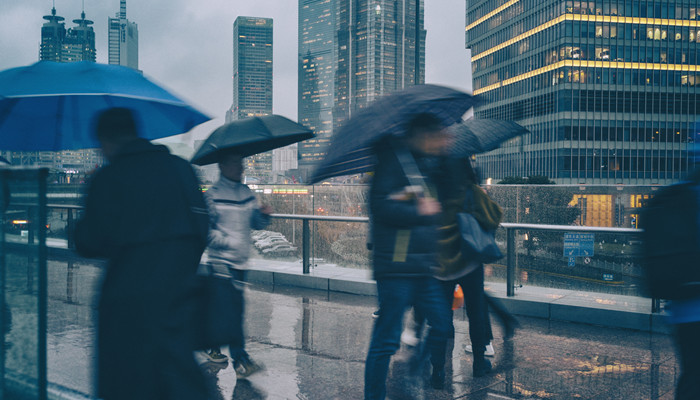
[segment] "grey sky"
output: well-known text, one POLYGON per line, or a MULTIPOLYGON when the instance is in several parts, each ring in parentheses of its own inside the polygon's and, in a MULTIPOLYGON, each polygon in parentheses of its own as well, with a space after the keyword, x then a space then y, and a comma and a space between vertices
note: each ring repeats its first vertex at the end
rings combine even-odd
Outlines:
MULTIPOLYGON (((139 66, 146 76, 155 81, 215 119, 197 128, 182 140, 189 141, 194 137, 199 137, 223 123, 223 115, 232 102, 232 22, 239 16, 269 17, 274 19, 274 50, 273 112, 297 120, 297 23, 298 5, 296 0, 127 0, 127 18, 139 25, 139 66)), ((443 84, 471 91, 471 73, 467 66, 467 52, 464 48, 465 0, 425 0, 425 23, 427 31, 426 58, 426 82, 443 84)), ((0 0, 0 70, 31 64, 38 60, 42 16, 50 14, 52 0, 0 0)), ((85 0, 86 18, 94 21, 98 62, 107 63, 107 18, 113 16, 119 9, 119 0, 85 0)), ((82 0, 55 0, 57 14, 66 18, 66 27, 73 27, 72 19, 80 18, 82 0)))

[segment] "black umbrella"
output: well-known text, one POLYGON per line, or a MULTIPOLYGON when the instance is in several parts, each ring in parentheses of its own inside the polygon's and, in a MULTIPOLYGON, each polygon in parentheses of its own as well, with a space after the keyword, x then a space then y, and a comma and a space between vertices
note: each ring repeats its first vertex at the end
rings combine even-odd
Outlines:
POLYGON ((406 125, 417 113, 431 113, 440 119, 446 127, 461 120, 462 115, 478 102, 476 98, 466 93, 442 86, 434 85, 417 85, 407 89, 385 96, 359 111, 347 121, 333 136, 326 156, 317 167, 309 183, 314 183, 330 177, 353 174, 371 171, 374 165, 373 146, 381 139, 390 135, 402 135, 406 125))
POLYGON ((277 115, 246 118, 228 123, 214 130, 192 158, 191 162, 198 165, 205 165, 219 162, 219 154, 223 151, 233 151, 244 157, 264 152, 314 137, 313 132, 305 127, 287 118, 277 115))
POLYGON ((470 119, 454 125, 449 128, 449 131, 455 134, 456 138, 451 150, 451 155, 459 157, 468 157, 474 154, 478 154, 490 151, 499 147, 502 142, 529 132, 527 129, 516 123, 511 121, 488 119, 470 119))

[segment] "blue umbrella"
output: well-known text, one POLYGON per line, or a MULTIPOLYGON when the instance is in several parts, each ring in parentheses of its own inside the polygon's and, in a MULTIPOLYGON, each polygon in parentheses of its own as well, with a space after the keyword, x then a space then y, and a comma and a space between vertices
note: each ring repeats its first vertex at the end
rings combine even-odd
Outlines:
POLYGON ((358 112, 353 116, 333 135, 326 157, 320 162, 311 179, 310 184, 335 176, 348 175, 371 171, 374 166, 374 145, 387 136, 403 134, 407 123, 418 113, 431 113, 440 119, 446 127, 462 120, 463 113, 478 102, 477 98, 463 92, 442 86, 426 84, 413 86, 409 88, 383 97, 358 112))
POLYGON ((133 110, 138 118, 140 136, 151 140, 183 133, 210 119, 181 100, 147 79, 138 71, 126 67, 88 62, 60 63, 41 61, 29 66, 10 69, 0 72, 0 150, 27 151, 53 151, 94 148, 100 147, 93 132, 93 120, 100 112, 113 107, 125 107, 133 110))

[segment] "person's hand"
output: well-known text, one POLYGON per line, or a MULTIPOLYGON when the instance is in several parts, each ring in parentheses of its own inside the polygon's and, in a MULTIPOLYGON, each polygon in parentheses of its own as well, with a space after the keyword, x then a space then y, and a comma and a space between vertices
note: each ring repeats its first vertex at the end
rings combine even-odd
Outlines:
POLYGON ((271 206, 267 205, 262 205, 260 208, 260 212, 263 214, 268 215, 272 214, 273 210, 271 206))
POLYGON ((422 216, 429 216, 438 214, 442 211, 441 208, 441 204, 436 200, 432 198, 426 197, 418 198, 418 214, 422 216))

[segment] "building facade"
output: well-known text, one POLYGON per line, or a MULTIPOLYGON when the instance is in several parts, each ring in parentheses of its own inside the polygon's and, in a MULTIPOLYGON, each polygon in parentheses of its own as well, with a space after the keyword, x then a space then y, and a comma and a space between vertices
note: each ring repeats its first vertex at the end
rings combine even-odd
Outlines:
MULTIPOLYGON (((273 78, 273 20, 269 18, 245 17, 238 17, 235 21, 233 27, 233 102, 225 117, 227 122, 248 117, 268 115, 272 114, 273 78)), ((272 178, 272 151, 245 158, 245 165, 246 169, 245 174, 248 181, 254 183, 270 182, 272 178)))
POLYGON ((474 93, 483 97, 486 103, 476 108, 475 117, 513 120, 528 128, 531 133, 511 140, 495 151, 477 157, 483 178, 501 179, 506 176, 546 175, 559 184, 669 184, 682 178, 688 171, 693 143, 699 139, 693 125, 700 115, 697 96, 700 90, 698 50, 700 43, 700 3, 694 0, 660 1, 614 0, 585 1, 543 0, 467 0, 466 47, 472 50, 474 93))
POLYGON ((64 21, 64 17, 58 16, 56 14, 56 9, 52 7, 51 14, 45 16, 42 18, 48 21, 42 25, 41 32, 41 38, 39 59, 43 61, 43 60, 60 62, 63 43, 66 35, 66 30, 64 21))
POLYGON ((425 83, 425 46, 424 11, 423 0, 337 0, 337 30, 335 86, 335 101, 333 113, 334 127, 338 127, 357 110, 364 107, 382 95, 414 85, 425 83))
POLYGON ((312 139, 299 143, 299 168, 310 169, 324 157, 326 148, 329 143, 333 128, 334 80, 336 65, 335 59, 336 29, 336 0, 299 0, 298 21, 298 122, 313 131, 316 136, 312 139))
POLYGON ((62 47, 61 62, 89 61, 96 62, 95 34, 94 29, 90 26, 94 22, 85 19, 85 13, 81 12, 81 19, 74 19, 73 21, 76 25, 67 31, 62 47))
POLYGON ((133 69, 138 70, 138 28, 137 24, 128 20, 126 14, 126 0, 120 0, 120 11, 116 14, 114 18, 108 18, 108 62, 109 64, 126 66, 133 69))

